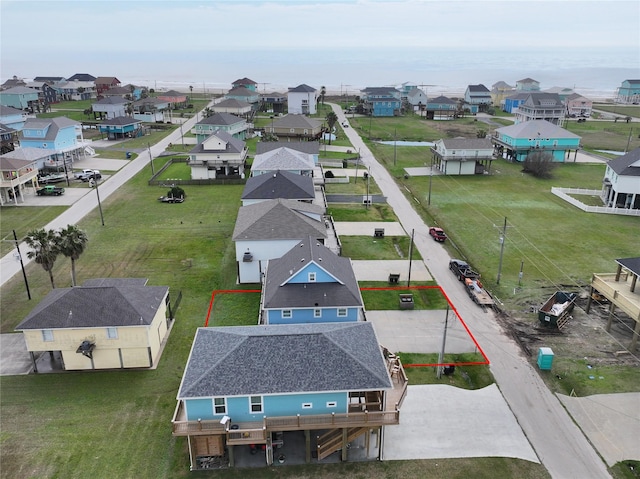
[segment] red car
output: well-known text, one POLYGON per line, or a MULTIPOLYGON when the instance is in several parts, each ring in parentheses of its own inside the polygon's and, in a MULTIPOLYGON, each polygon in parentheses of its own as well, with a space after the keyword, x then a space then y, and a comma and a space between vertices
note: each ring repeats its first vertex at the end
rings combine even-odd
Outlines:
POLYGON ((444 242, 447 238, 447 236, 442 228, 436 227, 430 227, 429 229, 429 233, 433 238, 435 241, 440 242, 444 242))

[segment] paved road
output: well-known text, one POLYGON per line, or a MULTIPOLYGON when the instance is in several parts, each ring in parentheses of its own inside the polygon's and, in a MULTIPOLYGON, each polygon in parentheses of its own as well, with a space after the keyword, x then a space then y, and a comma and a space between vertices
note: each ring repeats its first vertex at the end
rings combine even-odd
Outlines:
MULTIPOLYGON (((414 241, 428 268, 435 279, 456 306, 460 314, 491 361, 491 370, 504 397, 541 461, 554 479, 598 479, 611 477, 602 460, 558 400, 549 390, 524 356, 519 346, 500 327, 493 312, 484 312, 471 302, 460 284, 448 270, 448 254, 442 246, 432 241, 428 233, 428 228, 385 168, 379 164, 358 134, 350 127, 345 132, 355 149, 359 149, 364 165, 370 168, 370 172, 407 232, 415 231, 414 241)), ((347 118, 337 105, 331 104, 341 124, 347 118)))
MULTIPOLYGON (((139 156, 130 162, 105 182, 99 185, 99 195, 102 203, 121 186, 134 176, 150 163, 149 149, 140 150, 139 156)), ((47 229, 56 229, 65 227, 69 224, 75 224, 92 211, 98 206, 97 194, 87 194, 82 201, 75 202, 68 210, 43 227, 47 229)), ((0 259, 0 287, 21 271, 20 263, 16 258, 16 252, 14 250, 0 259)), ((151 155, 155 158, 165 151, 169 143, 178 143, 180 139, 180 128, 156 144, 151 147, 151 155)), ((32 261, 26 255, 28 248, 25 243, 21 243, 19 247, 25 266, 32 261)), ((197 123, 197 115, 183 123, 182 131, 187 132, 197 123)), ((105 220, 105 227, 109 226, 108 216, 105 220)), ((212 102, 207 106, 213 106, 212 102)))

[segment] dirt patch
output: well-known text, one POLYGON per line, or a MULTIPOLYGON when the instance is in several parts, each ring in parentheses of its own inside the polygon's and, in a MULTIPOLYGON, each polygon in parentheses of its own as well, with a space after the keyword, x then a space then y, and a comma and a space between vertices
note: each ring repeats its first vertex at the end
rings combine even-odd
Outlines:
POLYGON ((585 313, 588 297, 587 293, 581 293, 577 300, 569 322, 561 329, 543 326, 538 319, 537 310, 540 304, 523 305, 523 309, 519 311, 500 311, 497 315, 502 326, 520 345, 524 353, 535 363, 539 347, 550 347, 556 356, 573 359, 587 359, 595 365, 616 365, 639 366, 637 358, 640 354, 640 340, 633 354, 628 351, 633 335, 634 321, 621 311, 616 310, 610 331, 605 331, 609 315, 609 302, 592 301, 589 314, 585 313))

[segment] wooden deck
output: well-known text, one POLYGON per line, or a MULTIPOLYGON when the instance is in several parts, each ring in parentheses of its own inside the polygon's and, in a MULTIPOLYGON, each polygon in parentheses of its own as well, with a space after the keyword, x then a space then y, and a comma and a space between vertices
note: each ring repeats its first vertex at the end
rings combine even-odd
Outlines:
POLYGON ((350 394, 349 412, 336 414, 281 416, 265 417, 263 421, 238 423, 228 422, 222 425, 219 420, 187 421, 183 401, 177 404, 172 421, 173 436, 196 436, 225 435, 229 445, 246 444, 264 444, 271 432, 345 428, 372 428, 382 426, 400 424, 400 407, 407 392, 408 380, 399 359, 392 355, 387 361, 393 385, 392 390, 380 391, 367 391, 350 394))

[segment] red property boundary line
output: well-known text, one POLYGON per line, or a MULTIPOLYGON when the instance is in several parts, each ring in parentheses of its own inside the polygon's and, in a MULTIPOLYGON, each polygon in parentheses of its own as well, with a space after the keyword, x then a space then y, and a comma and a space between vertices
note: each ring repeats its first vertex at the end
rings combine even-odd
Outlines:
POLYGON ((455 363, 412 364, 403 364, 404 368, 421 367, 457 366, 476 365, 489 365, 490 361, 477 341, 453 304, 442 288, 437 285, 420 285, 416 286, 408 286, 378 287, 364 287, 359 289, 362 291, 390 290, 412 290, 435 289, 439 290, 456 316, 480 353, 484 360, 485 361, 475 361, 455 363))
MULTIPOLYGON (((439 290, 446 300, 449 306, 456 316, 480 353, 485 361, 475 361, 455 363, 411 364, 404 364, 404 368, 419 367, 459 366, 474 365, 489 365, 490 361, 451 301, 442 288, 436 285, 431 286, 425 285, 420 285, 416 286, 371 287, 363 287, 359 289, 363 291, 404 290, 412 290, 435 289, 439 290)), ((213 290, 208 309, 204 326, 208 327, 211 313, 216 294, 252 293, 260 293, 261 289, 253 290, 213 290)))

